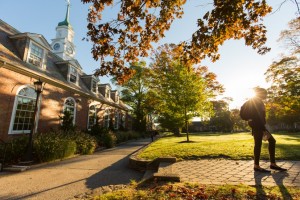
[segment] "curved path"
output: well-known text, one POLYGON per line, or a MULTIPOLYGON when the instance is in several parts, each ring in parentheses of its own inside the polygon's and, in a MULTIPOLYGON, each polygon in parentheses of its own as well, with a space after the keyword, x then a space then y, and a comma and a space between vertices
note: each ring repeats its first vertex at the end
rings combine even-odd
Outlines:
POLYGON ((70 199, 77 195, 94 190, 103 186, 118 184, 128 184, 132 180, 141 180, 143 173, 128 168, 129 156, 133 153, 149 143, 151 139, 144 139, 129 142, 115 148, 97 152, 92 155, 85 155, 46 165, 34 166, 30 169, 24 172, 18 173, 0 173, 0 184, 1 188, 0 193, 0 199, 7 199, 11 200, 16 199, 49 199, 53 200, 70 199))

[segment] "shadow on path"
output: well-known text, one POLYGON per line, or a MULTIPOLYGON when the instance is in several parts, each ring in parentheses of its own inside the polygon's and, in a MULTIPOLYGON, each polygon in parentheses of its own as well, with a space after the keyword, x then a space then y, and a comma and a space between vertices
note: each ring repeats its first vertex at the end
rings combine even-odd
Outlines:
MULTIPOLYGON (((137 181, 141 180, 144 174, 144 172, 139 171, 129 168, 129 157, 133 154, 137 152, 145 146, 142 146, 142 147, 130 153, 130 154, 114 163, 110 166, 104 169, 93 175, 87 179, 86 184, 87 188, 92 189, 90 190, 96 189, 102 186, 112 185, 123 184, 129 184, 132 180, 137 181)), ((114 155, 118 154, 118 152, 120 153, 124 153, 123 149, 124 150, 129 146, 135 146, 138 144, 136 143, 128 143, 119 147, 117 152, 110 151, 110 150, 103 152, 103 154, 109 154, 110 152, 114 155)))
POLYGON ((256 193, 256 199, 265 199, 266 195, 266 193, 263 188, 262 181, 262 179, 267 177, 271 174, 266 173, 254 172, 255 183, 256 193))
POLYGON ((143 176, 143 172, 136 171, 132 169, 129 168, 128 164, 129 156, 126 157, 116 162, 110 166, 104 169, 93 175, 86 180, 86 184, 87 188, 92 189, 90 190, 96 189, 102 186, 112 185, 123 184, 128 184, 132 181, 130 180, 140 181, 143 176))
MULTIPOLYGON (((36 198, 40 195, 47 192, 58 190, 58 191, 65 187, 70 186, 79 182, 85 182, 86 188, 91 190, 96 189, 102 186, 122 184, 128 184, 133 180, 138 181, 142 179, 144 173, 139 171, 134 170, 129 168, 129 157, 133 154, 141 149, 145 146, 145 142, 133 141, 135 142, 124 144, 115 148, 103 150, 104 151, 94 153, 93 155, 86 155, 73 158, 59 162, 49 163, 46 165, 35 167, 33 170, 41 168, 52 168, 58 166, 62 168, 69 164, 74 164, 82 161, 94 159, 93 156, 102 155, 106 156, 123 155, 125 156, 103 169, 91 176, 87 178, 81 178, 53 187, 43 189, 30 194, 23 195, 17 194, 19 195, 14 194, 3 196, 0 195, 0 199, 14 200, 17 199, 27 199, 36 198), (130 149, 136 146, 141 146, 136 149, 130 149)), ((70 169, 70 167, 66 167, 66 170, 70 169)), ((80 192, 86 192, 84 191, 77 191, 80 192)))

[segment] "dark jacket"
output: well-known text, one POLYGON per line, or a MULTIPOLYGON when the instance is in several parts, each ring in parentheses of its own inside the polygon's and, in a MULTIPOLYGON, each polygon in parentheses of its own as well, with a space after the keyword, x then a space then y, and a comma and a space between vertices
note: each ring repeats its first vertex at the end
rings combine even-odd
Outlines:
POLYGON ((251 102, 251 116, 252 116, 250 121, 249 124, 252 129, 258 131, 262 131, 267 130, 265 126, 266 124, 266 115, 265 106, 262 100, 259 98, 258 98, 255 97, 250 100, 251 102))

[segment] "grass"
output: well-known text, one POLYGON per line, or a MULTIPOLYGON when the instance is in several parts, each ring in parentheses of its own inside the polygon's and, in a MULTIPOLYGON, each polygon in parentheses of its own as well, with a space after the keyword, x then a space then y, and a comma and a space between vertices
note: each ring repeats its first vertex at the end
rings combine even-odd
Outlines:
MULTIPOLYGON (((283 185, 275 186, 265 186, 261 185, 251 186, 241 184, 239 185, 206 185, 194 183, 173 183, 157 182, 155 180, 151 182, 132 183, 124 189, 110 192, 98 196, 94 196, 93 199, 102 200, 111 200, 160 199, 162 200, 167 199, 181 200, 196 199, 222 199, 226 200, 263 199, 272 199, 276 200, 285 199, 300 199, 300 187, 288 187, 283 185)), ((138 156, 138 158, 152 160, 158 157, 175 157, 180 160, 207 158, 216 158, 220 157, 232 159, 252 159, 253 153, 253 138, 250 133, 220 134, 215 133, 213 134, 190 134, 190 142, 186 142, 186 136, 178 137, 171 136, 163 137, 152 143, 142 152, 138 156)), ((300 133, 278 133, 273 135, 277 141, 276 156, 278 160, 300 160, 300 133)), ((268 159, 267 142, 263 142, 262 153, 262 159, 268 159)))
MULTIPOLYGON (((140 159, 152 160, 159 157, 175 157, 179 160, 186 160, 206 158, 217 158, 240 159, 245 160, 253 158, 253 153, 254 143, 252 135, 250 133, 218 134, 217 133, 211 134, 190 134, 190 142, 186 142, 185 134, 181 137, 170 136, 161 138, 151 144, 142 152, 137 156, 140 159)), ((274 133, 273 135, 276 140, 276 160, 300 160, 300 133, 274 133)), ((268 159, 268 142, 263 142, 261 155, 261 159, 268 159)))
POLYGON ((227 200, 232 199, 236 200, 253 199, 300 199, 300 188, 291 187, 287 187, 282 188, 278 186, 273 187, 263 186, 253 186, 239 185, 235 186, 231 185, 224 185, 220 186, 212 185, 203 185, 192 183, 157 183, 153 183, 147 184, 132 185, 124 189, 111 192, 92 198, 99 200, 115 200, 120 199, 124 200, 141 199, 184 199, 222 199, 227 200))

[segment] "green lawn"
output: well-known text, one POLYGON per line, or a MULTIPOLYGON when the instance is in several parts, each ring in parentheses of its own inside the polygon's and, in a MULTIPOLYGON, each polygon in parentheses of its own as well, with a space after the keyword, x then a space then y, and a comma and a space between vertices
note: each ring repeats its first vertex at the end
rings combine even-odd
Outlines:
MULTIPOLYGON (((158 157, 175 157, 180 160, 207 158, 217 158, 240 159, 252 159, 253 155, 253 149, 254 143, 252 135, 249 133, 240 133, 228 134, 224 133, 218 134, 208 134, 200 133, 198 134, 191 134, 189 143, 186 142, 186 136, 179 137, 169 136, 160 138, 148 146, 143 152, 138 155, 138 158, 143 159, 152 160, 158 157)), ((300 133, 274 133, 273 135, 277 142, 276 145, 276 160, 300 160, 300 133)), ((263 142, 261 155, 261 159, 268 159, 268 149, 267 151, 268 142, 263 142)))

